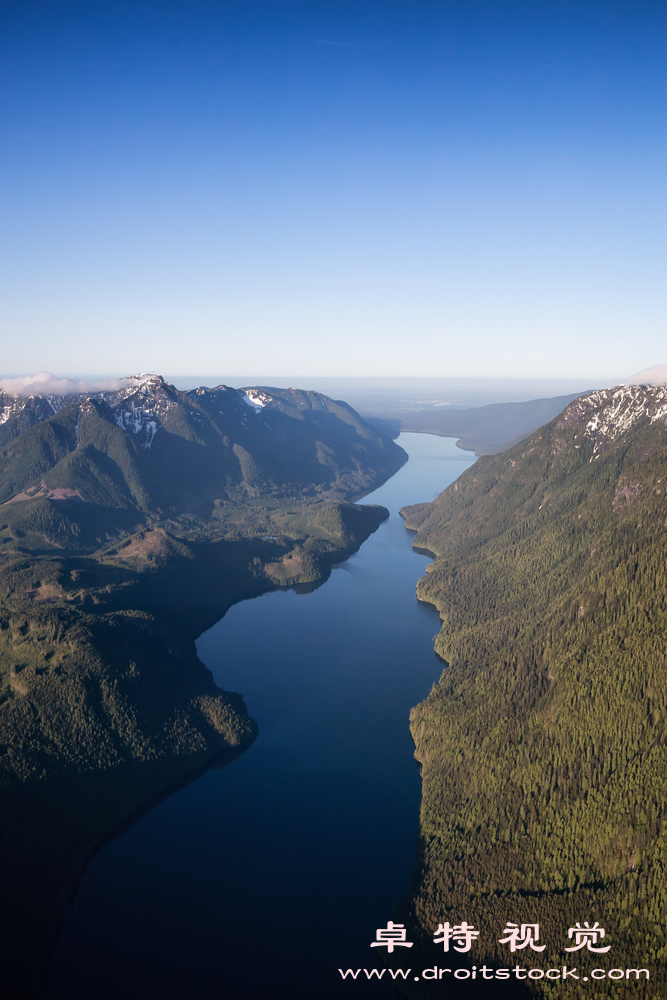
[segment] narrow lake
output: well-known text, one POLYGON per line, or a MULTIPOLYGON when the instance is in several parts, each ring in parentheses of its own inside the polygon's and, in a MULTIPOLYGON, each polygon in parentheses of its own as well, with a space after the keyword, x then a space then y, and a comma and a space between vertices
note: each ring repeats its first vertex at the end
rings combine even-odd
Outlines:
POLYGON ((434 610, 416 601, 415 586, 429 559, 411 551, 411 538, 397 512, 405 504, 431 500, 475 460, 451 439, 406 433, 398 439, 411 459, 391 480, 363 501, 385 505, 392 515, 353 557, 336 567, 323 587, 311 593, 275 592, 237 605, 197 641, 198 652, 223 689, 241 691, 260 732, 252 747, 228 767, 209 771, 159 804, 117 839, 104 845, 88 867, 52 958, 46 1000, 171 1000, 175 998, 236 998, 394 996, 389 983, 342 981, 337 969, 382 966, 370 944, 389 919, 411 876, 418 825, 420 783, 408 727, 409 709, 425 696, 442 671, 431 644, 440 622, 434 610))

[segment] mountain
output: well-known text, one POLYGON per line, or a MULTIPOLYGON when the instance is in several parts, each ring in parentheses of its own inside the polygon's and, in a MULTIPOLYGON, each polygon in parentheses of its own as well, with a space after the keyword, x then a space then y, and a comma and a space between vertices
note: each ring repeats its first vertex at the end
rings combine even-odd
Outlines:
MULTIPOLYGON (((650 983, 596 981, 595 997, 663 996, 667 981, 667 942, 664 919, 667 902, 667 768, 667 663, 664 638, 667 630, 667 388, 639 384, 594 392, 571 403, 558 417, 507 452, 482 458, 431 504, 416 505, 402 511, 416 545, 436 555, 418 586, 418 597, 437 606, 443 623, 435 649, 448 665, 428 698, 412 712, 411 726, 423 782, 419 859, 411 903, 403 915, 423 944, 424 964, 433 964, 432 937, 439 923, 467 921, 481 931, 474 953, 455 958, 511 968, 519 958, 499 943, 508 922, 539 925, 541 953, 520 952, 520 966, 577 967, 581 977, 592 969, 649 969, 650 983), (589 921, 605 929, 609 953, 569 952, 568 930, 589 921)), ((586 986, 537 980, 511 984, 509 995, 585 996, 586 986)), ((423 986, 419 996, 441 995, 423 986)), ((486 995, 494 995, 492 982, 484 984, 486 995)), ((455 982, 446 996, 459 996, 455 982)))
POLYGON ((367 419, 372 426, 390 431, 412 431, 459 438, 458 444, 462 449, 473 451, 478 455, 493 454, 509 447, 560 413, 571 402, 582 394, 571 394, 521 401, 500 402, 464 408, 428 405, 420 408, 410 409, 405 406, 374 411, 367 419))
POLYGON ((5 992, 16 999, 38 996, 63 909, 95 845, 138 810, 215 759, 227 762, 250 745, 257 731, 240 695, 219 690, 196 654, 194 640, 235 602, 283 585, 321 583, 335 562, 356 549, 387 516, 385 508, 353 502, 396 472, 407 456, 392 440, 371 429, 348 405, 313 392, 266 387, 237 390, 223 386, 181 392, 155 374, 125 378, 119 390, 62 396, 2 397, 0 451, 0 844, 3 862, 3 928, 0 951, 5 992))
POLYGON ((34 535, 54 545, 92 551, 109 538, 167 518, 198 517, 207 525, 219 504, 251 501, 255 498, 318 497, 339 500, 361 495, 397 469, 406 456, 392 441, 370 429, 350 407, 314 392, 268 388, 237 390, 223 386, 180 392, 156 374, 126 378, 126 385, 116 392, 64 397, 3 397, 5 418, 0 439, 0 502, 5 528, 13 538, 34 535))

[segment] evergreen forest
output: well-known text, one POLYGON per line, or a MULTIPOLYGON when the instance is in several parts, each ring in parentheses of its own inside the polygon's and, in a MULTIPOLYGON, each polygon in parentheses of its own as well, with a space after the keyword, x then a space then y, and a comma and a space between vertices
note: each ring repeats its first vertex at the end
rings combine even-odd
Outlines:
MULTIPOLYGON (((434 647, 446 665, 439 682, 411 715, 411 727, 423 783, 419 849, 412 893, 401 912, 419 943, 423 965, 559 968, 576 967, 581 980, 476 983, 481 995, 610 998, 630 997, 657 1000, 667 992, 667 832, 665 827, 667 715, 667 442, 663 390, 637 387, 596 393, 572 403, 559 417, 507 452, 482 458, 432 503, 403 509, 406 526, 415 532, 414 544, 436 556, 418 586, 418 598, 436 605, 443 622, 434 647), (474 925, 480 935, 468 953, 444 955, 432 938, 443 923, 474 925), (527 945, 514 953, 501 941, 508 923, 539 925, 539 951, 527 945), (606 931, 593 942, 573 952, 570 930, 587 923, 606 931), (624 971, 601 980, 589 978, 592 968, 624 971), (649 970, 650 979, 630 973, 624 970, 649 970)), ((472 997, 475 982, 420 983, 409 991, 414 996, 472 997)))

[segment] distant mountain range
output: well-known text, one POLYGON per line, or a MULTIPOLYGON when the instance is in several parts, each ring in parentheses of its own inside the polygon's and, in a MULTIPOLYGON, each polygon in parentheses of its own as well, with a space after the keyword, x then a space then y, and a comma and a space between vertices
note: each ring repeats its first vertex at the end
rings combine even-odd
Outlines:
MULTIPOLYGON (((645 998, 663 997, 667 981, 667 940, 663 918, 667 904, 667 770, 664 763, 667 750, 667 387, 632 385, 594 392, 572 402, 559 416, 508 451, 482 458, 432 503, 405 508, 406 525, 416 532, 414 543, 437 556, 418 586, 418 597, 437 606, 443 622, 435 649, 448 664, 432 693, 412 714, 411 725, 423 781, 419 874, 408 916, 427 948, 438 923, 466 920, 481 932, 473 962, 513 968, 517 960, 499 942, 508 921, 539 925, 540 967, 577 966, 580 976, 589 975, 591 967, 649 969, 651 979, 621 987, 608 980, 595 983, 595 998, 623 997, 630 988, 645 998), (610 954, 568 953, 568 928, 598 921, 610 954)), ((536 979, 512 985, 511 996, 552 996, 548 982, 536 979)), ((451 997, 476 995, 466 983, 451 985, 451 997)), ((495 996, 493 983, 485 983, 486 995, 495 996)))
POLYGON ((400 407, 368 408, 366 418, 372 426, 396 435, 402 431, 427 433, 458 438, 458 444, 462 449, 473 451, 478 455, 494 454, 509 447, 552 419, 575 399, 581 397, 581 392, 531 400, 498 402, 466 408, 445 406, 433 404, 410 408, 404 404, 400 407))

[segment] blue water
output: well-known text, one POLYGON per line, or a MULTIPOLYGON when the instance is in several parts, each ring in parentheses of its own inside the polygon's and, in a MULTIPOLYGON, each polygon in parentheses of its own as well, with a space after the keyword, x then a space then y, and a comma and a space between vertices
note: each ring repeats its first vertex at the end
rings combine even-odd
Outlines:
POLYGON ((412 551, 410 537, 396 511, 403 505, 432 499, 474 460, 450 439, 405 433, 399 440, 411 459, 389 482, 363 501, 386 505, 392 515, 354 556, 335 568, 326 584, 312 593, 276 592, 236 605, 197 642, 198 652, 223 689, 241 691, 260 732, 250 749, 227 768, 209 771, 158 805, 116 840, 105 844, 88 866, 54 954, 46 994, 47 1000, 143 1000, 181 998, 233 998, 393 996, 387 984, 342 982, 337 968, 382 966, 370 944, 409 885, 417 836, 420 784, 408 727, 409 708, 425 697, 442 670, 432 650, 439 623, 436 612, 415 600, 415 586, 429 559, 412 551))

